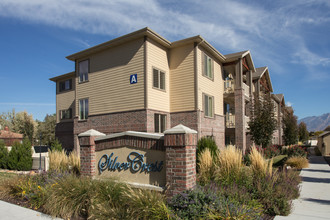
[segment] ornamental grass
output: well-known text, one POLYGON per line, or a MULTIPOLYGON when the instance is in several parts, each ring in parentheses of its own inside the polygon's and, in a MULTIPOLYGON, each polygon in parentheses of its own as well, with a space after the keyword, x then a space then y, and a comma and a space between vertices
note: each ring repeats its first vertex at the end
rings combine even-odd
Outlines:
POLYGON ((209 149, 207 147, 205 150, 200 153, 198 165, 198 179, 201 185, 204 185, 208 183, 213 179, 215 168, 211 153, 209 149))
POLYGON ((286 165, 287 165, 294 168, 299 169, 308 168, 309 166, 309 162, 307 158, 305 157, 297 156, 295 156, 290 158, 286 161, 286 165))
POLYGON ((254 147, 251 150, 250 157, 251 163, 250 167, 254 175, 271 176, 272 176, 273 171, 272 164, 273 164, 272 159, 271 159, 267 161, 259 151, 254 147))
POLYGON ((68 156, 65 150, 59 151, 54 150, 56 151, 49 151, 49 169, 50 171, 63 172, 72 172, 78 174, 80 173, 80 159, 75 151, 70 152, 68 156))
POLYGON ((218 158, 217 167, 215 174, 215 178, 217 182, 221 182, 230 183, 237 180, 241 177, 242 169, 244 167, 243 162, 242 151, 238 149, 233 146, 230 145, 224 149, 218 154, 218 158))

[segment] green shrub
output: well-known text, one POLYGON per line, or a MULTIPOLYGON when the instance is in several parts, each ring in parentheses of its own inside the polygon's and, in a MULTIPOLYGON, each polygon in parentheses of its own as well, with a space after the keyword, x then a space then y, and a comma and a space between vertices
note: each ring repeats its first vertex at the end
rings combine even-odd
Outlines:
POLYGON ((207 147, 211 153, 212 157, 214 161, 217 159, 218 147, 215 142, 213 138, 211 137, 202 137, 202 138, 198 140, 196 152, 197 164, 199 163, 199 159, 201 152, 203 152, 207 147))
POLYGON ((273 146, 269 146, 263 149, 263 155, 267 158, 272 158, 281 154, 281 152, 279 148, 277 147, 279 146, 274 145, 273 146))
POLYGON ((280 167, 284 165, 288 157, 287 155, 279 155, 273 158, 273 167, 280 167))
POLYGON ((8 159, 8 151, 3 140, 0 140, 0 169, 7 169, 8 159))
MULTIPOLYGON (((176 216, 181 219, 260 219, 263 214, 261 205, 255 201, 250 204, 238 202, 235 198, 228 196, 224 196, 225 188, 221 188, 214 184, 210 184, 203 188, 198 186, 194 189, 185 191, 185 192, 175 195, 171 200, 169 204, 173 211, 176 216)), ((246 199, 250 196, 246 194, 246 199)))
POLYGON ((31 144, 30 142, 26 137, 21 144, 17 142, 14 143, 11 150, 8 155, 8 165, 9 169, 14 170, 23 170, 28 171, 26 170, 31 170, 33 161, 32 158, 32 153, 31 144))
POLYGON ((290 159, 290 157, 296 157, 294 156, 301 157, 307 157, 307 152, 303 147, 296 145, 294 146, 289 147, 285 150, 287 151, 286 153, 290 159))
POLYGON ((51 147, 51 151, 62 151, 62 145, 57 138, 52 142, 51 147))

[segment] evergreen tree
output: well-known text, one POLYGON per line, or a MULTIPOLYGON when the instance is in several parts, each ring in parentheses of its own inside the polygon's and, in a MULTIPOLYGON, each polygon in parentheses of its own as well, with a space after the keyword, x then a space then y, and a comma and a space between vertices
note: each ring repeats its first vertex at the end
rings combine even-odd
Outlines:
POLYGON ((298 139, 298 134, 297 121, 297 117, 293 114, 293 110, 292 112, 288 112, 284 114, 283 121, 283 138, 286 145, 289 145, 296 144, 298 139))
POLYGON ((248 124, 249 126, 249 132, 251 136, 251 138, 257 145, 261 145, 262 147, 266 147, 271 144, 273 133, 276 128, 276 123, 277 125, 274 115, 274 107, 271 99, 270 94, 267 94, 264 100, 260 100, 257 98, 254 99, 254 104, 252 107, 250 120, 248 124))
POLYGON ((8 159, 8 151, 3 140, 0 140, 0 169, 7 169, 8 159))
POLYGON ((298 126, 298 133, 299 141, 303 142, 308 140, 309 136, 309 132, 307 131, 307 127, 305 123, 303 122, 301 122, 298 126))

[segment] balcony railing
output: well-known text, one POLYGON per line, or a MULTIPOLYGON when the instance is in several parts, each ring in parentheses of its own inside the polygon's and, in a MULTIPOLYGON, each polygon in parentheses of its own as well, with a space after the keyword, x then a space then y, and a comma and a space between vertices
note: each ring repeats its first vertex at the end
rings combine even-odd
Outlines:
POLYGON ((235 83, 233 79, 229 80, 225 80, 224 83, 224 93, 234 93, 235 87, 235 83))
POLYGON ((246 97, 250 97, 250 92, 249 91, 250 89, 248 85, 244 83, 243 82, 244 94, 246 97))
POLYGON ((235 115, 226 114, 226 128, 235 128, 235 115))
POLYGON ((251 119, 247 116, 245 116, 245 127, 248 128, 249 127, 248 123, 250 120, 251 119))

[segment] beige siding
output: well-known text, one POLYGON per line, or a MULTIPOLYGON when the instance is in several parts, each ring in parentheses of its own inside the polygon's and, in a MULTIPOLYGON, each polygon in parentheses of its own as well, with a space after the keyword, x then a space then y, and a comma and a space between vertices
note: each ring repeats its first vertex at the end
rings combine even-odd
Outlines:
POLYGON ((202 62, 203 48, 199 47, 198 46, 197 53, 197 60, 198 82, 198 108, 203 111, 204 111, 203 106, 203 93, 214 97, 214 113, 218 115, 223 115, 223 100, 224 86, 224 82, 222 74, 222 64, 216 61, 210 54, 206 53, 208 56, 212 58, 214 62, 213 63, 214 76, 213 80, 210 79, 202 75, 202 62))
POLYGON ((171 71, 170 80, 170 102, 171 112, 190 111, 195 109, 194 81, 194 47, 192 43, 188 45, 183 46, 176 48, 172 48, 170 56, 170 67, 171 71))
POLYGON ((168 59, 168 54, 167 50, 156 43, 149 39, 148 38, 147 45, 147 59, 148 89, 148 108, 155 110, 170 112, 170 92, 169 81, 170 75, 168 59), (165 72, 165 91, 153 87, 153 68, 155 68, 164 72, 165 72))
POLYGON ((76 112, 78 112, 78 99, 89 98, 89 115, 100 114, 140 109, 144 109, 144 64, 143 60, 144 54, 144 44, 143 39, 138 39, 124 44, 87 57, 84 59, 89 59, 90 65, 89 82, 77 83, 77 89, 76 112), (135 84, 130 84, 130 74, 137 74, 138 82, 135 84))
POLYGON ((72 117, 74 117, 75 113, 75 101, 74 103, 75 97, 75 90, 74 92, 75 86, 75 80, 73 77, 72 82, 72 90, 68 91, 59 92, 59 82, 64 81, 71 78, 65 78, 56 82, 56 92, 57 90, 56 99, 56 119, 57 123, 60 122, 60 110, 65 110, 71 108, 72 108, 72 117))

